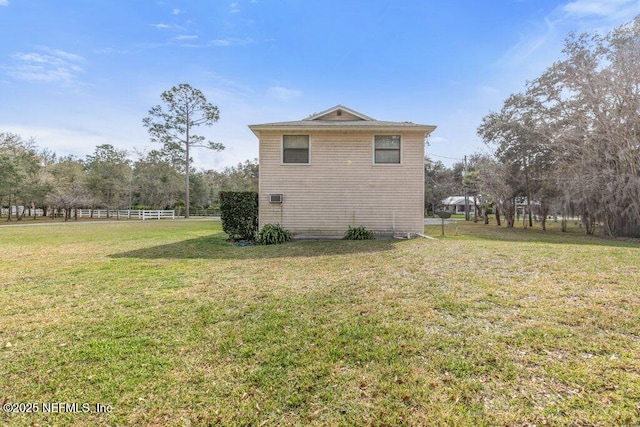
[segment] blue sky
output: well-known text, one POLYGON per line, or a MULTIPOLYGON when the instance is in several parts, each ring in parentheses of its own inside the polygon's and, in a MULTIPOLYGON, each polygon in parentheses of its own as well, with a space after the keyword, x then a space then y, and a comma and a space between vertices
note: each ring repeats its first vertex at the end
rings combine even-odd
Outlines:
POLYGON ((157 148, 141 124, 150 107, 160 103, 160 92, 185 82, 203 91, 209 100, 220 108, 220 122, 200 132, 228 148, 219 154, 198 149, 194 155, 197 168, 218 169, 257 157, 257 139, 246 127, 250 124, 301 119, 339 103, 379 120, 408 121, 439 126, 429 139, 428 155, 449 165, 457 159, 485 148, 475 132, 484 114, 500 109, 504 99, 561 57, 562 43, 570 31, 607 31, 640 15, 640 0, 431 0, 364 1, 334 0, 200 0, 0 0, 0 130, 34 138, 38 146, 62 155, 71 154, 82 157, 93 152, 96 145, 108 143, 131 152, 157 148))

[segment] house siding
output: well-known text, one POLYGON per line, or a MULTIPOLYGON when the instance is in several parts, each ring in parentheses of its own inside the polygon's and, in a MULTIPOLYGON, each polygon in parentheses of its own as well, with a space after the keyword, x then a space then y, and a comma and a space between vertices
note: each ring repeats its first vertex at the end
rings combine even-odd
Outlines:
POLYGON ((260 227, 270 223, 279 223, 299 237, 319 236, 338 237, 343 235, 349 226, 363 226, 379 234, 419 233, 423 231, 424 203, 423 157, 424 153, 424 132, 387 132, 387 134, 400 134, 402 138, 401 165, 373 165, 373 133, 361 131, 341 132, 335 131, 309 132, 311 143, 310 164, 300 165, 286 165, 281 163, 282 132, 262 131, 260 137, 260 181, 259 188, 260 198, 259 217, 260 227), (283 204, 269 204, 269 194, 284 194, 283 204))

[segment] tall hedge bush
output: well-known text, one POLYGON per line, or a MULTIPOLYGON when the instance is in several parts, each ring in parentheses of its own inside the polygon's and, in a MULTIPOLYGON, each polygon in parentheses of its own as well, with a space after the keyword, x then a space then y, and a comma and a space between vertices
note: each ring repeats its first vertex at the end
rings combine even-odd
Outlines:
POLYGON ((219 193, 222 225, 223 231, 228 234, 231 239, 254 240, 258 225, 258 193, 250 191, 223 191, 219 193))

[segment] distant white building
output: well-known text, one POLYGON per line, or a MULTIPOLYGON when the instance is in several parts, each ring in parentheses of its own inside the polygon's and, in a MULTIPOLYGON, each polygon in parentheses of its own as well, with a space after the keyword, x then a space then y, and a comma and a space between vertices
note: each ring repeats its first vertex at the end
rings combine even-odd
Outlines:
MULTIPOLYGON (((453 214, 465 214, 465 196, 451 196, 441 201, 441 203, 445 212, 449 212, 453 214)), ((524 215, 527 211, 528 203, 526 197, 516 197, 515 199, 516 215, 524 215)), ((472 196, 468 196, 469 213, 473 214, 474 207, 474 203, 480 207, 481 203, 479 198, 472 196)), ((532 200, 530 207, 533 208, 540 205, 540 202, 536 200, 532 200)))
MULTIPOLYGON (((25 207, 23 206, 19 206, 18 205, 17 210, 15 204, 10 207, 11 211, 11 215, 14 216, 18 216, 22 215, 25 209, 25 207)), ((1 212, 1 216, 8 216, 9 210, 9 208, 2 207, 1 212)))
MULTIPOLYGON (((466 207, 465 200, 465 196, 451 196, 441 201, 443 208, 444 212, 449 212, 453 214, 465 214, 466 207)), ((473 214, 474 204, 479 204, 479 200, 472 196, 468 196, 469 212, 473 214)))

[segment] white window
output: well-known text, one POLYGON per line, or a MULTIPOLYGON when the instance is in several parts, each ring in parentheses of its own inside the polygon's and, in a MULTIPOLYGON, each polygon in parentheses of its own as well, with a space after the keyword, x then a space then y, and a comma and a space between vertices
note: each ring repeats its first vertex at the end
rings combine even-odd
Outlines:
POLYGON ((310 155, 309 157, 310 150, 309 135, 283 135, 283 142, 282 163, 300 164, 306 164, 310 163, 310 155))
POLYGON ((374 164, 401 164, 401 135, 376 135, 374 138, 374 164))

